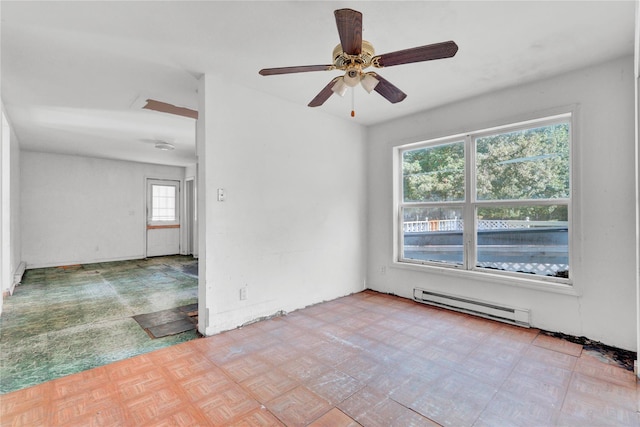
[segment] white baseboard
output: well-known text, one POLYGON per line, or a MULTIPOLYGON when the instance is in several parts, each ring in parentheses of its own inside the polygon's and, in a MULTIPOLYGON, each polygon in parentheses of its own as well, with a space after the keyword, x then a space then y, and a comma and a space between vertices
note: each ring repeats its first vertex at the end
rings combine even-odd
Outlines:
POLYGON ((10 288, 9 291, 8 289, 9 295, 12 295, 14 291, 16 286, 21 283, 23 275, 26 269, 26 264, 23 260, 18 266, 15 271, 13 277, 12 283, 10 288))
POLYGON ((51 262, 29 263, 29 269, 45 268, 66 266, 73 265, 92 264, 97 263, 135 260, 144 259, 147 257, 144 255, 136 255, 132 256, 121 257, 107 258, 101 258, 82 260, 75 260, 59 262, 51 262))

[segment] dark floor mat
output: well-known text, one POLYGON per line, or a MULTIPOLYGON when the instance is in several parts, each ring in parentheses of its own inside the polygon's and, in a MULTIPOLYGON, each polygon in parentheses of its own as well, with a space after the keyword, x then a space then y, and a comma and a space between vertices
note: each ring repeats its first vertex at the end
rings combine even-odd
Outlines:
POLYGON ((189 319, 191 318, 186 318, 155 326, 147 328, 147 331, 152 337, 157 338, 173 335, 187 331, 195 329, 196 325, 189 319))
POLYGON ((186 313, 194 312, 195 310, 197 313, 198 307, 198 303, 193 303, 195 304, 191 304, 183 306, 178 308, 181 312, 186 313))
POLYGON ((194 303, 176 308, 150 313, 133 316, 133 319, 147 332, 151 338, 158 338, 178 334, 187 331, 196 329, 197 325, 197 312, 198 304, 194 303))
POLYGON ((160 325, 175 321, 177 320, 184 319, 185 313, 177 308, 173 308, 175 309, 164 310, 156 312, 144 314, 133 316, 133 318, 143 329, 147 329, 151 327, 160 325))

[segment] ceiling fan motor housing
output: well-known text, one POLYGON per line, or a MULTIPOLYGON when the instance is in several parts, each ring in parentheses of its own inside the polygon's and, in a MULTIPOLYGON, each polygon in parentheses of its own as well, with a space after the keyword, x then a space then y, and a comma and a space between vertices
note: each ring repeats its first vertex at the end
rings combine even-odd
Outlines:
POLYGON ((370 42, 362 40, 362 44, 361 53, 358 55, 350 55, 345 53, 342 48, 341 44, 338 44, 333 51, 333 64, 338 69, 345 70, 352 67, 357 66, 361 69, 369 67, 375 54, 374 48, 370 42))

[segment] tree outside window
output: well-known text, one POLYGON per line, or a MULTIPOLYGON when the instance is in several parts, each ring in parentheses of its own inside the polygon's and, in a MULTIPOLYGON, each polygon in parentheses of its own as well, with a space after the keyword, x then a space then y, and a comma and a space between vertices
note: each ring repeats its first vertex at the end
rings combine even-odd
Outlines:
POLYGON ((567 114, 538 121, 532 125, 515 125, 488 132, 482 132, 401 148, 402 191, 399 200, 401 219, 399 262, 434 264, 474 270, 504 271, 510 274, 523 273, 565 279, 569 277, 569 254, 568 235, 570 227, 571 173, 571 116, 567 114))

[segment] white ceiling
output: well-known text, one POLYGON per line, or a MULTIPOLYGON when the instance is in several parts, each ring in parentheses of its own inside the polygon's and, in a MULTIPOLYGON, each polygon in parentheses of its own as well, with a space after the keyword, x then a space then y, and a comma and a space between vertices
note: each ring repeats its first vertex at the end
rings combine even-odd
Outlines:
POLYGON ((315 108, 316 114, 329 114, 367 126, 505 87, 509 87, 633 53, 635 1, 404 1, 259 1, 255 2, 183 1, 25 2, 1 1, 2 99, 23 149, 186 166, 195 162, 195 120, 141 109, 141 100, 149 98, 197 109, 197 77, 205 73, 219 74, 234 82, 286 100, 304 107, 339 71, 319 72, 264 77, 257 74, 260 68, 302 65, 331 64, 332 49, 339 43, 333 11, 346 6, 363 12, 363 38, 373 43, 377 54, 454 39, 460 48, 455 58, 396 66, 378 72, 408 94, 406 101, 393 105, 377 94, 355 88, 356 118, 350 118, 351 96, 332 96, 323 106, 315 108), (155 150, 149 140, 171 141, 177 149, 170 152, 155 150))

